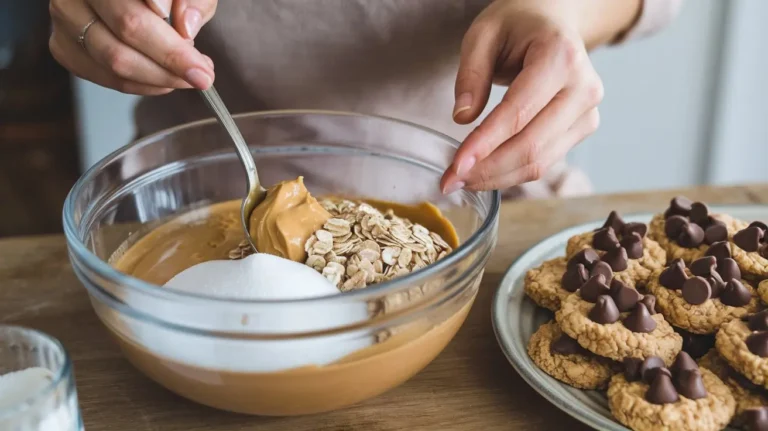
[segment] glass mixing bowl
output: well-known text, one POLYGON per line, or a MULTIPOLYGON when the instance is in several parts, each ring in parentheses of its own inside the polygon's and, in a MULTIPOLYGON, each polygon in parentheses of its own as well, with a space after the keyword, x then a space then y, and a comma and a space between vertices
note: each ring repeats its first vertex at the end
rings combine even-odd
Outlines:
POLYGON ((117 271, 109 264, 155 227, 179 217, 193 218, 211 204, 242 198, 246 190, 243 169, 221 127, 213 120, 200 121, 157 133, 117 150, 87 171, 71 190, 64 207, 63 222, 72 266, 89 293, 93 308, 131 363, 150 378, 183 397, 223 410, 262 415, 298 415, 334 410, 373 397, 406 381, 432 361, 456 334, 472 305, 484 267, 496 243, 500 193, 461 191, 445 197, 438 191, 438 181, 459 144, 451 138, 412 124, 385 118, 343 113, 284 111, 240 115, 235 118, 257 161, 262 183, 269 185, 302 175, 311 194, 384 200, 407 204, 428 201, 439 207, 456 228, 461 244, 450 254, 434 264, 403 277, 355 291, 321 297, 296 300, 240 300, 191 294, 160 287, 117 271), (280 369, 266 369, 264 360, 283 365, 280 369), (293 323, 289 327, 268 324, 276 319, 293 323), (397 305, 379 312, 384 305, 397 305))

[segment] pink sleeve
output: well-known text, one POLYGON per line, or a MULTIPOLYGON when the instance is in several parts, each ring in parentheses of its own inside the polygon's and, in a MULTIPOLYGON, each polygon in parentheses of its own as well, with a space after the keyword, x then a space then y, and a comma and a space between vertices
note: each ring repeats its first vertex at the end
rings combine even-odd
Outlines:
POLYGON ((669 24, 678 15, 683 0, 643 0, 642 9, 641 13, 637 21, 632 28, 613 43, 621 43, 628 40, 642 38, 650 35, 660 30, 669 24))

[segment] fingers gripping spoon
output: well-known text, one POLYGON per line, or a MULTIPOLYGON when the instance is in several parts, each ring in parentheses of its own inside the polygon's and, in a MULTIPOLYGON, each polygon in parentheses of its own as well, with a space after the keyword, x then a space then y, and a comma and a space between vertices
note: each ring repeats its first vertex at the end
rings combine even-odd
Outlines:
MULTIPOLYGON (((250 234, 250 216, 254 208, 266 198, 266 190, 260 183, 255 163, 250 151, 234 120, 218 94, 215 88, 212 84, 208 89, 199 91, 210 109, 215 115, 218 121, 226 130, 234 145, 238 156, 245 169, 247 184, 247 194, 242 203, 240 213, 242 226, 249 244, 255 252, 258 252, 250 234)), ((172 18, 168 17, 166 21, 170 26, 172 18)))

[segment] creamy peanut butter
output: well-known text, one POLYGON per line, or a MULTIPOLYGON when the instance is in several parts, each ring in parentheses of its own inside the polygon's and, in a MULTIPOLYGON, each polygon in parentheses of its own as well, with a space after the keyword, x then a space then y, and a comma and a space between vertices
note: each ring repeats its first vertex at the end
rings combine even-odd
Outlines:
MULTIPOLYGON (((260 415, 293 415, 317 413, 341 408, 377 395, 402 383, 417 373, 436 357, 453 337, 465 320, 474 298, 474 290, 470 290, 465 296, 458 298, 435 315, 427 316, 396 329, 395 334, 382 341, 356 351, 331 364, 323 366, 307 366, 276 372, 242 372, 201 367, 164 356, 137 341, 135 323, 99 303, 95 303, 97 313, 117 340, 128 360, 148 376, 172 391, 200 403, 225 410, 260 415)), ((227 259, 228 253, 239 244, 244 235, 238 222, 240 201, 229 201, 194 211, 158 227, 129 247, 122 256, 116 256, 113 264, 118 270, 160 285, 188 267, 205 260, 227 259)), ((397 213, 438 233, 453 247, 458 246, 458 238, 450 222, 433 205, 406 206, 384 202, 368 201, 382 210, 392 208, 397 213)), ((298 200, 301 205, 310 205, 306 194, 298 200)), ((290 194, 290 187, 277 194, 290 194)), ((274 196, 277 201, 287 196, 274 196)))
POLYGON ((303 177, 294 180, 281 182, 268 190, 265 200, 256 207, 250 217, 250 233, 256 247, 260 252, 271 254, 298 262, 304 262, 308 256, 303 247, 308 238, 328 220, 331 216, 309 192, 303 182, 303 177))

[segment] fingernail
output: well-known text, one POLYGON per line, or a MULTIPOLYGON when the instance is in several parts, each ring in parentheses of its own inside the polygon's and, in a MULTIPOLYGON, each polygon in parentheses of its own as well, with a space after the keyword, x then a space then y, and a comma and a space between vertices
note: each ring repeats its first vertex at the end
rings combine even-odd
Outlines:
POLYGON ((471 109, 472 105, 472 94, 467 92, 459 95, 459 96, 456 100, 455 107, 453 113, 453 118, 455 118, 458 114, 467 110, 471 109))
POLYGON ((200 24, 202 21, 202 15, 197 9, 193 8, 188 8, 184 13, 184 24, 188 39, 194 39, 199 31, 200 29, 200 24))
POLYGON ((214 64, 212 60, 209 56, 205 55, 203 55, 207 63, 211 68, 212 69, 214 69, 214 64))
POLYGON ((476 160, 474 156, 468 157, 460 160, 456 170, 456 175, 463 178, 472 168, 476 164, 476 160))
POLYGON ((212 82, 212 78, 206 73, 202 70, 197 68, 193 68, 188 70, 185 75, 185 80, 187 81, 195 87, 199 89, 207 89, 211 86, 212 82))
POLYGON ((155 13, 156 13, 162 17, 162 18, 166 18, 170 16, 171 11, 165 7, 167 6, 160 1, 156 0, 150 0, 151 6, 155 13))
POLYGON ((465 187, 465 183, 461 181, 459 181, 450 184, 445 187, 443 191, 443 194, 450 194, 462 189, 465 187))

